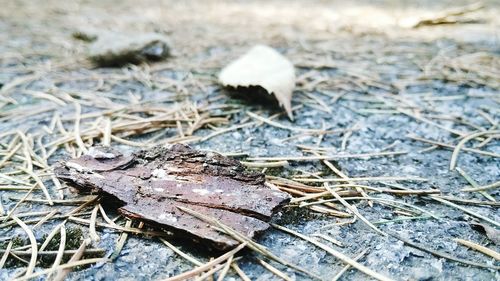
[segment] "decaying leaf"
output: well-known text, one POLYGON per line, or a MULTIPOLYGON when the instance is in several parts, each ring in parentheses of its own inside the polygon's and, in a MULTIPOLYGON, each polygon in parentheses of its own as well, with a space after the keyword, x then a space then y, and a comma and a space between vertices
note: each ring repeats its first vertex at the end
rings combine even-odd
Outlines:
POLYGON ((125 33, 105 31, 81 30, 73 33, 73 37, 77 39, 89 42, 93 42, 90 48, 89 55, 89 59, 100 66, 122 66, 128 64, 136 64, 149 61, 159 61, 169 56, 170 50, 168 39, 161 34, 153 33, 125 33))
POLYGON ((484 232, 489 239, 497 245, 500 245, 500 231, 496 229, 485 224, 479 223, 470 223, 471 226, 484 232))
POLYGON ((54 169, 58 177, 75 184, 78 188, 107 195, 118 200, 123 206, 118 210, 126 216, 139 219, 163 227, 180 235, 189 234, 195 241, 206 242, 217 249, 225 249, 237 246, 239 242, 213 228, 197 218, 182 211, 177 207, 184 207, 209 216, 218 220, 250 238, 270 227, 267 221, 291 198, 286 193, 271 189, 264 185, 265 178, 263 174, 248 171, 237 161, 215 153, 198 151, 180 143, 167 147, 158 147, 140 151, 129 156, 125 156, 110 148, 92 148, 87 155, 71 160, 54 169))
POLYGON ((290 119, 293 119, 291 107, 291 102, 293 90, 295 86, 295 73, 293 64, 277 51, 267 46, 261 45, 257 45, 248 52, 224 68, 221 72, 219 76, 220 83, 224 85, 236 88, 241 87, 246 87, 259 86, 266 90, 268 94, 273 94, 279 103, 286 111, 290 119))

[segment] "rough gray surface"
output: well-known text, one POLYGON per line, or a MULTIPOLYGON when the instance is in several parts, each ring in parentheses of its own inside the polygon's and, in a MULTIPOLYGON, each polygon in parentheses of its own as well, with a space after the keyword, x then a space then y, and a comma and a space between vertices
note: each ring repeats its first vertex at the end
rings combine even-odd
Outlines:
MULTIPOLYGON (((334 66, 314 69, 316 76, 336 81, 348 80, 352 78, 342 66, 352 65, 370 74, 377 73, 386 86, 404 79, 416 79, 421 73, 421 67, 411 59, 425 57, 427 61, 445 52, 451 57, 483 51, 499 58, 498 41, 493 38, 464 43, 454 38, 423 39, 387 37, 383 34, 340 35, 332 38, 319 31, 317 37, 304 35, 299 27, 294 34, 285 24, 271 32, 276 38, 248 34, 247 39, 231 38, 239 44, 228 44, 231 40, 199 42, 199 47, 186 57, 182 48, 193 43, 192 38, 211 36, 199 21, 195 23, 194 33, 178 35, 184 30, 172 30, 178 34, 173 43, 180 55, 172 64, 178 63, 178 68, 159 71, 154 74, 183 82, 195 79, 204 85, 203 91, 191 85, 189 99, 199 102, 207 101, 206 94, 214 98, 221 92, 214 79, 218 69, 257 40, 268 41, 278 47, 298 66, 298 76, 311 70, 310 65, 323 59, 334 62, 334 66), (350 52, 350 46, 366 46, 350 52), (303 59, 304 53, 311 54, 312 60, 303 59), (182 59, 190 61, 188 65, 181 63, 182 59), (380 49, 390 50, 380 55, 380 49), (299 66, 308 62, 309 66, 299 66)), ((440 149, 419 153, 427 145, 408 139, 408 134, 449 143, 454 141, 454 136, 443 130, 401 114, 361 114, 355 111, 373 106, 365 100, 388 92, 368 85, 362 90, 351 87, 347 89, 335 88, 297 91, 292 105, 305 104, 293 113, 297 120, 293 124, 283 116, 276 120, 292 127, 320 128, 322 124, 335 129, 349 128, 359 122, 360 128, 350 136, 346 151, 353 153, 373 152, 394 144, 392 149, 410 151, 406 155, 366 159, 344 159, 336 162, 348 176, 417 176, 428 178, 428 182, 404 182, 405 187, 419 189, 437 188, 448 195, 463 196, 458 190, 468 184, 457 172, 449 170, 451 151, 440 149), (331 114, 310 106, 301 91, 313 94, 333 109, 331 114), (323 92, 346 95, 334 102, 323 92)), ((304 219, 286 226, 305 234, 321 233, 330 235, 344 244, 345 248, 336 248, 352 257, 368 248, 368 254, 359 261, 374 270, 398 280, 498 280, 500 276, 496 271, 466 266, 439 258, 407 246, 400 241, 378 235, 358 220, 355 224, 340 227, 320 228, 335 222, 335 218, 320 216, 313 219, 304 219)), ((472 229, 468 223, 473 219, 462 212, 423 198, 409 196, 396 199, 417 205, 439 216, 441 220, 415 220, 380 225, 381 229, 388 230, 433 249, 449 253, 457 257, 498 266, 492 259, 453 242, 453 237, 471 240, 499 251, 500 247, 490 242, 485 235, 472 229)), ((164 278, 192 269, 192 265, 183 260, 157 240, 131 236, 116 262, 98 265, 69 274, 68 280, 147 280, 164 278)), ((419 93, 432 93, 432 97, 461 96, 465 98, 433 101, 434 111, 462 117, 476 125, 488 127, 489 123, 476 112, 486 110, 499 121, 498 88, 435 79, 422 81, 398 94, 417 104, 426 105, 427 101, 419 93), (486 98, 474 96, 469 93, 485 94, 486 98)), ((0 83, 5 83, 41 66, 40 61, 50 61, 53 54, 42 54, 54 46, 45 33, 37 34, 35 24, 44 23, 39 17, 25 21, 12 20, 3 11, 0 23, 0 54, 15 54, 11 56, 4 55, 0 63, 0 83), (12 31, 23 23, 34 30, 16 33, 12 31), (19 53, 25 57, 15 57, 19 53)), ((198 148, 227 152, 241 151, 253 156, 303 155, 295 144, 314 145, 318 138, 306 136, 284 141, 294 133, 264 125, 231 132, 194 145, 198 148)), ((272 229, 258 240, 276 254, 329 280, 342 268, 343 264, 328 254, 301 240, 272 229)), ((500 177, 499 159, 461 152, 458 165, 481 185, 497 181, 500 177)), ((129 79, 105 85, 108 91, 117 94, 132 92, 145 100, 176 94, 151 87, 131 74, 129 79)), ((82 7, 86 16, 98 11, 92 22, 104 22, 105 4, 69 6, 60 11, 57 3, 51 2, 51 12, 71 16, 82 7)), ((274 275, 257 264, 252 255, 247 255, 238 263, 252 280, 279 280, 274 275)), ((355 206, 371 221, 396 218, 391 209, 375 203, 373 208, 363 201, 355 206)), ((41 114, 26 121, 0 119, 0 132, 14 127, 29 128, 48 122, 52 114, 41 114)), ((77 68, 63 72, 78 77, 91 77, 95 75, 121 74, 134 70, 77 68)), ((46 75, 22 87, 46 92, 58 79, 60 73, 50 72, 46 75)), ((317 162, 292 163, 280 172, 285 175, 293 175, 300 169, 312 172, 325 169, 317 162)), ((87 91, 95 87, 96 81, 67 81, 57 83, 58 89, 87 91)), ((53 104, 26 96, 19 89, 10 94, 23 106, 37 108, 53 104)), ((104 230, 96 247, 106 248, 108 255, 113 251, 118 234, 104 230)), ((174 240, 174 244, 192 255, 205 261, 214 255, 174 240)), ((498 208, 467 206, 471 210, 500 222, 498 208)), ((245 110, 269 112, 267 108, 243 103, 243 111, 232 116, 231 123, 235 124, 245 118, 245 110)), ((320 146, 341 148, 342 135, 327 135, 320 146)), ((366 280, 366 275, 350 268, 341 280, 366 280)), ((62 17, 54 16, 57 20, 49 21, 51 28, 60 28, 63 34, 59 38, 69 38, 70 32, 60 25, 62 17)), ((6 209, 12 208, 15 203, 7 192, 1 191, 1 200, 6 209)), ((448 121, 438 121, 444 126, 463 131, 473 129, 448 121)), ((24 235, 21 229, 1 230, 0 237, 24 235)), ((18 9, 8 8, 22 15, 33 13, 29 4, 25 3, 18 9)), ((17 269, 5 268, 0 271, 0 280, 9 279, 17 269)), ((500 143, 494 139, 485 149, 500 154, 500 143)), ((282 270, 299 281, 308 279, 289 269, 282 270)), ((24 204, 19 212, 42 207, 34 204, 24 204)), ((58 109, 63 114, 69 114, 75 108, 69 106, 58 109)), ((125 4, 118 9, 123 12, 116 18, 127 19, 125 4)), ((226 97, 216 103, 242 103, 226 97)), ((486 200, 479 195, 466 194, 468 199, 486 200)), ((500 199, 499 189, 488 192, 496 199, 500 199)), ((228 28, 222 24, 211 26, 216 30, 228 28)), ((65 49, 63 42, 58 41, 57 48, 65 49)), ((47 224, 44 231, 48 233, 53 225, 47 224)), ((230 272, 228 280, 238 277, 230 272)), ((197 133, 210 134, 209 129, 197 133)), ((241 33, 241 25, 234 28, 241 33)), ((377 196, 393 198, 387 194, 377 196)), ((230 7, 237 10, 237 3, 230 7)))

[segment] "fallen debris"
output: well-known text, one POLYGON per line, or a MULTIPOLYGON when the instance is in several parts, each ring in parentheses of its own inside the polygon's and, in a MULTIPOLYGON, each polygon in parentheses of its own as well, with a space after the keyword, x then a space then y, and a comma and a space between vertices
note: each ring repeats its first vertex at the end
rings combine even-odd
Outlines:
POLYGON ((494 244, 499 245, 500 245, 500 230, 498 230, 485 224, 479 223, 477 223, 473 222, 475 223, 470 223, 470 224, 473 228, 485 233, 486 235, 494 244))
POLYGON ((418 28, 426 26, 431 26, 447 24, 459 24, 476 23, 481 22, 481 19, 469 17, 471 13, 475 12, 484 8, 483 4, 479 2, 462 7, 455 8, 438 14, 433 15, 429 17, 421 19, 414 23, 413 28, 418 28))
POLYGON ((106 31, 107 32, 89 31, 78 31, 73 33, 73 37, 82 41, 91 42, 89 54, 89 59, 99 66, 109 66, 114 67, 129 64, 137 64, 150 61, 159 61, 166 58, 170 55, 170 45, 168 39, 162 35, 157 33, 125 33, 106 31))
POLYGON ((252 94, 257 94, 260 90, 264 89, 268 95, 273 94, 278 102, 286 111, 290 119, 293 120, 291 102, 294 86, 295 88, 295 73, 293 64, 277 51, 267 46, 261 45, 257 45, 245 54, 224 68, 219 75, 219 79, 221 84, 235 88, 248 88, 252 90, 252 94))
POLYGON ((142 220, 166 228, 174 233, 191 235, 195 241, 205 242, 220 250, 236 247, 240 242, 214 229, 201 220, 184 212, 179 208, 187 208, 217 219, 250 238, 269 228, 268 220, 291 198, 286 193, 271 189, 264 185, 264 174, 247 171, 238 161, 210 152, 200 152, 180 143, 167 147, 156 147, 126 156, 110 148, 95 148, 90 150, 90 154, 67 161, 64 165, 55 169, 56 175, 60 178, 74 183, 81 189, 102 193, 117 199, 124 205, 118 210, 128 217, 142 220))

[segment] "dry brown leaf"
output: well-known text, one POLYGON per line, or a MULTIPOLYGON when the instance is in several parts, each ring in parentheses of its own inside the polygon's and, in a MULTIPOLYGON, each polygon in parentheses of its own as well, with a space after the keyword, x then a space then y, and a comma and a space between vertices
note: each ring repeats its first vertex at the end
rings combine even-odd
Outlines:
POLYGON ((274 49, 264 45, 257 45, 245 54, 224 68, 219 75, 219 79, 221 84, 235 88, 240 87, 244 87, 259 86, 265 89, 269 94, 273 94, 279 103, 286 111, 290 119, 293 120, 291 105, 292 94, 295 86, 295 73, 293 64, 286 58, 274 49))

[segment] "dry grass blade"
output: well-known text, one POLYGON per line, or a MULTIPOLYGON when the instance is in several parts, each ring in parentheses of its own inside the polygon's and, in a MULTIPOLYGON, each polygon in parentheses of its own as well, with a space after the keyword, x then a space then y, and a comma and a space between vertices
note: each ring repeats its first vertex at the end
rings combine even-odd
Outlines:
POLYGON ((259 263, 265 268, 277 276, 287 281, 292 281, 293 279, 288 276, 284 273, 279 270, 268 263, 264 261, 259 259, 259 263))
POLYGON ((108 217, 104 209, 101 204, 98 204, 101 215, 106 222, 111 225, 116 225, 116 223, 108 217))
POLYGON ((81 109, 81 107, 79 103, 77 102, 75 102, 75 116, 74 133, 74 137, 78 146, 82 152, 87 153, 88 151, 81 137, 80 130, 81 109))
POLYGON ((340 247, 344 247, 343 244, 339 241, 329 236, 322 234, 314 234, 311 236, 318 237, 319 237, 327 241, 340 247))
POLYGON ((241 269, 236 262, 233 262, 231 266, 236 272, 240 278, 244 281, 251 281, 251 280, 241 269))
POLYGON ((450 170, 454 170, 456 166, 457 158, 458 160, 459 153, 462 147, 466 142, 470 140, 484 135, 499 134, 500 130, 494 130, 496 131, 491 131, 479 132, 471 134, 466 136, 458 143, 453 152, 452 155, 450 162, 450 170))
POLYGON ((379 229, 369 221, 362 215, 359 212, 355 207, 351 205, 345 200, 337 194, 334 190, 329 187, 328 183, 324 183, 324 187, 340 202, 355 215, 366 224, 376 232, 382 235, 382 236, 386 236, 388 235, 379 229))
POLYGON ((433 199, 451 207, 461 210, 466 213, 477 218, 481 219, 498 227, 500 227, 500 223, 493 220, 485 216, 479 214, 461 206, 455 204, 439 197, 435 196, 429 196, 433 199))
POLYGON ((26 194, 19 200, 18 201, 12 209, 8 212, 7 216, 4 217, 2 222, 4 222, 4 223, 12 216, 14 212, 22 202, 24 202, 27 198, 33 191, 35 189, 36 185, 32 185, 31 189, 26 192, 26 194))
POLYGON ((36 264, 37 258, 38 247, 37 244, 36 239, 33 233, 27 225, 21 220, 15 216, 12 216, 12 219, 25 231, 29 238, 31 246, 31 256, 29 264, 26 270, 26 272, 25 276, 30 276, 28 275, 32 274, 36 264))
MULTIPOLYGON (((335 281, 339 280, 342 275, 348 270, 350 269, 351 265, 348 264, 340 270, 331 280, 331 281, 335 281)), ((360 254, 353 258, 354 261, 358 261, 360 259, 365 255, 368 250, 364 249, 360 254)))
POLYGON ((201 266, 203 263, 196 259, 190 256, 183 252, 173 245, 164 239, 163 238, 159 238, 162 243, 163 243, 173 251, 185 259, 194 264, 198 266, 201 266))
MULTIPOLYGON (((340 177, 347 180, 347 184, 348 183, 352 185, 355 183, 348 181, 349 177, 341 171, 334 166, 331 162, 327 160, 323 160, 323 163, 331 170, 340 177)), ((364 190, 358 186, 355 186, 356 190, 364 197, 368 197, 368 196, 364 190)), ((373 205, 372 201, 368 201, 370 207, 373 207, 373 205)), ((317 156, 319 156, 319 154, 317 152, 313 153, 317 156)))
POLYGON ((40 226, 46 222, 55 215, 59 213, 59 210, 53 210, 45 216, 37 223, 33 226, 33 230, 34 229, 40 226))
MULTIPOLYGON (((66 246, 66 229, 65 224, 64 222, 61 226, 60 231, 60 239, 59 248, 55 259, 52 267, 50 268, 54 270, 53 272, 55 272, 55 270, 60 264, 64 255, 64 251, 66 246)), ((52 273, 50 273, 47 277, 47 279, 50 279, 52 273)))
MULTIPOLYGON (((414 176, 400 177, 394 176, 396 177, 351 177, 350 176, 349 181, 428 181, 428 179, 414 176)), ((298 181, 299 182, 309 183, 326 182, 344 182, 347 180, 340 178, 319 178, 321 179, 314 178, 316 179, 306 178, 308 179, 295 178, 294 180, 298 181)))
POLYGON ((223 281, 233 261, 233 257, 235 256, 231 256, 226 262, 226 263, 221 271, 218 276, 217 281, 223 281))
POLYGON ((11 150, 10 150, 8 154, 4 156, 4 157, 0 163, 0 168, 5 165, 5 163, 11 159, 11 157, 15 155, 17 151, 21 148, 22 144, 20 143, 16 145, 18 146, 13 147, 15 148, 11 150))
MULTIPOLYGON (((80 246, 77 251, 70 259, 68 262, 68 264, 74 263, 80 260, 82 257, 87 246, 87 245, 91 244, 89 239, 85 239, 80 246)), ((53 280, 54 281, 61 281, 65 279, 66 275, 70 272, 71 272, 71 266, 70 268, 64 269, 60 269, 57 273, 53 280)), ((53 268, 52 269, 54 270, 60 268, 60 265, 59 267, 53 268)), ((101 259, 100 259, 98 260, 103 260, 101 259)), ((53 271, 52 271, 50 272, 55 272, 53 271)))
POLYGON ((453 240, 456 241, 458 243, 473 249, 491 257, 499 261, 500 261, 500 253, 497 252, 493 250, 478 244, 467 240, 457 238, 453 240))
MULTIPOLYGON (((96 222, 96 226, 100 227, 104 227, 109 229, 113 229, 119 231, 124 231, 130 233, 148 235, 155 237, 167 237, 171 235, 163 231, 148 231, 138 228, 131 227, 129 228, 117 225, 111 225, 111 224, 96 222)), ((75 217, 69 216, 68 220, 73 222, 85 225, 90 225, 90 220, 75 217)))
MULTIPOLYGON (((200 275, 198 278, 194 279, 194 281, 202 281, 210 277, 213 281, 213 274, 214 274, 218 271, 222 269, 225 265, 224 264, 220 264, 213 267, 213 268, 206 272, 200 275)), ((228 258, 231 259, 232 257, 232 256, 228 258)))
POLYGON ((207 216, 200 213, 184 207, 176 206, 181 210, 199 219, 211 224, 213 226, 218 228, 235 239, 241 242, 246 244, 249 248, 277 262, 294 269, 297 271, 305 274, 316 279, 321 280, 321 278, 313 274, 302 268, 288 262, 275 255, 269 251, 263 246, 257 243, 238 232, 215 219, 207 216))
POLYGON ((239 245, 239 246, 232 250, 222 255, 217 258, 198 267, 190 271, 186 272, 183 273, 176 276, 164 279, 162 280, 165 281, 174 281, 185 280, 205 271, 210 268, 228 259, 242 249, 248 244, 244 243, 243 243, 239 245))
MULTIPOLYGON (((292 131, 293 132, 304 132, 313 133, 324 134, 330 132, 320 129, 313 129, 303 128, 293 127, 287 126, 271 120, 268 118, 263 117, 249 111, 245 113, 252 118, 265 123, 274 127, 292 131)), ((330 131, 331 133, 334 131, 330 131)))
POLYGON ((54 204, 49 193, 47 188, 39 177, 31 170, 21 167, 20 168, 21 170, 28 174, 34 179, 37 184, 42 190, 44 194, 47 199, 49 205, 53 205, 54 204))
MULTIPOLYGON (((458 167, 457 166, 455 170, 468 182, 475 188, 479 187, 478 183, 471 177, 462 169, 458 167)), ((482 196, 483 196, 492 202, 496 202, 495 198, 494 198, 486 192, 484 191, 479 191, 482 196)))
POLYGON ((39 251, 43 251, 48 245, 50 242, 60 230, 64 225, 65 222, 63 222, 52 229, 52 230, 47 236, 42 244, 39 249, 39 251))
POLYGON ((0 260, 0 269, 2 269, 5 263, 6 262, 13 244, 12 239, 8 244, 3 255, 2 256, 0 260))
POLYGON ((267 168, 280 167, 284 167, 289 165, 288 161, 284 161, 268 162, 252 162, 240 161, 240 163, 247 167, 254 168, 267 168))
MULTIPOLYGON (((412 139, 423 142, 428 143, 433 145, 450 149, 454 149, 456 146, 449 144, 445 143, 418 137, 410 134, 409 138, 412 139)), ((493 152, 481 150, 473 148, 462 147, 460 151, 465 151, 475 153, 482 155, 493 157, 500 157, 500 154, 495 153, 493 152)))
MULTIPOLYGON (((119 257, 120 253, 124 246, 128 237, 128 233, 127 232, 123 232, 120 236, 116 244, 115 249, 109 259, 112 261, 119 257)), ((127 228, 130 228, 132 223, 132 221, 131 220, 127 220, 125 224, 126 229, 127 228)), ((94 227, 95 229, 95 225, 94 223, 94 227)))
POLYGON ((417 243, 415 243, 407 239, 402 237, 398 234, 389 232, 388 234, 393 237, 401 241, 410 246, 420 250, 423 251, 427 252, 438 257, 446 259, 464 264, 476 267, 493 269, 498 270, 500 270, 500 267, 491 265, 478 263, 458 258, 457 258, 446 253, 441 252, 430 249, 417 243))
POLYGON ((491 189, 494 189, 500 187, 500 181, 497 181, 497 182, 490 184, 482 186, 478 186, 473 188, 466 188, 461 190, 461 191, 468 192, 483 191, 491 189))
POLYGON ((21 181, 17 179, 4 174, 0 173, 0 178, 2 178, 7 181, 10 182, 11 182, 26 186, 30 184, 29 183, 24 181, 21 181))
POLYGON ((394 280, 384 276, 357 262, 349 257, 341 253, 330 247, 304 235, 296 232, 285 227, 274 224, 272 226, 285 232, 291 234, 311 243, 329 253, 339 259, 345 263, 350 265, 373 278, 383 281, 394 280))
POLYGON ((97 214, 99 210, 99 206, 97 205, 95 205, 91 215, 90 221, 91 221, 89 228, 89 234, 92 241, 99 241, 100 239, 100 238, 96 231, 96 226, 97 214))
POLYGON ((392 152, 379 152, 356 154, 343 154, 324 156, 300 156, 278 157, 255 157, 247 158, 247 160, 252 161, 305 161, 328 160, 344 159, 353 158, 361 158, 365 159, 373 157, 379 157, 400 155, 409 153, 406 151, 396 151, 392 152))
MULTIPOLYGON (((106 259, 102 258, 93 258, 89 259, 81 260, 69 262, 65 264, 59 266, 53 269, 53 268, 40 271, 37 272, 28 276, 26 276, 14 279, 13 281, 22 281, 27 280, 44 275, 49 274, 55 271, 59 270, 64 271, 68 270, 71 271, 71 268, 83 265, 94 264, 100 262, 106 261, 106 259)), ((57 275, 53 280, 54 281, 61 281, 65 279, 56 279, 57 275)))

